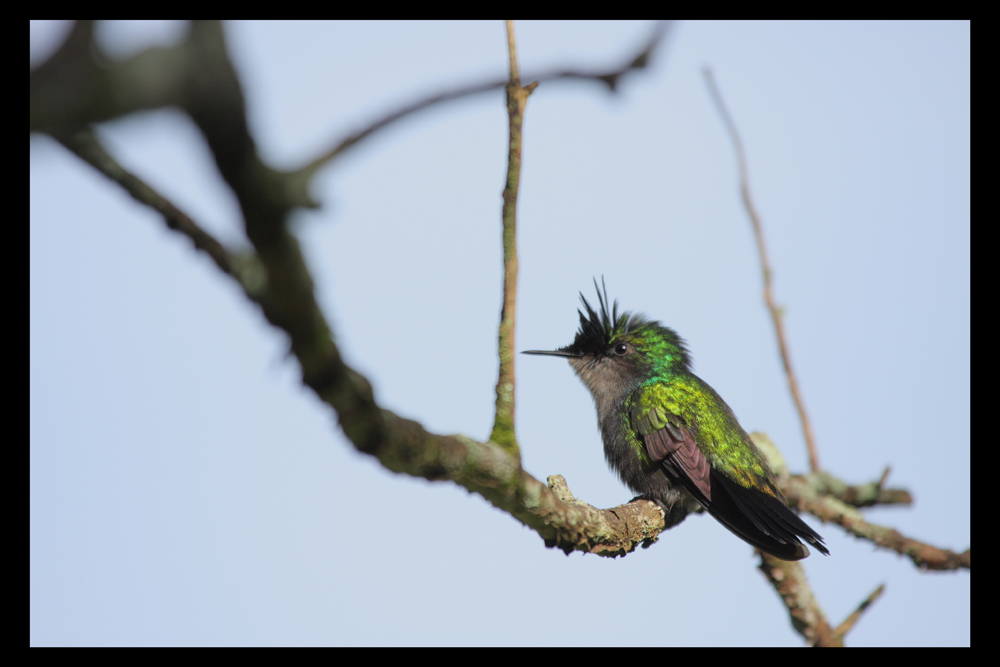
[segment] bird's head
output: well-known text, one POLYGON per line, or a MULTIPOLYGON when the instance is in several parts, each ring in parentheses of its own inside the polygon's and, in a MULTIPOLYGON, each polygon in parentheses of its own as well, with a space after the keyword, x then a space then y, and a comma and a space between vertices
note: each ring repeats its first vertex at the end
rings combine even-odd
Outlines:
POLYGON ((647 318, 642 314, 625 311, 619 313, 617 301, 610 305, 606 292, 598 288, 595 280, 599 307, 596 311, 580 293, 583 310, 578 310, 580 325, 572 344, 552 351, 530 350, 523 353, 564 357, 591 392, 600 409, 622 399, 646 381, 690 370, 690 358, 683 341, 673 330, 647 318))

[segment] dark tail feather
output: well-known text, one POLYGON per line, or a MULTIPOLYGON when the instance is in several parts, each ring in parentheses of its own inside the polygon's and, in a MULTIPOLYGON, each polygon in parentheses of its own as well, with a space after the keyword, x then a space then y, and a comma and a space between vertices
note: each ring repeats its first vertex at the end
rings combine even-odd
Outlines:
POLYGON ((707 502, 695 495, 708 512, 732 532, 756 548, 777 558, 791 561, 803 559, 809 555, 809 549, 801 543, 803 539, 825 555, 830 555, 823 542, 823 538, 805 523, 780 500, 757 490, 745 488, 713 469, 710 475, 712 499, 707 502))

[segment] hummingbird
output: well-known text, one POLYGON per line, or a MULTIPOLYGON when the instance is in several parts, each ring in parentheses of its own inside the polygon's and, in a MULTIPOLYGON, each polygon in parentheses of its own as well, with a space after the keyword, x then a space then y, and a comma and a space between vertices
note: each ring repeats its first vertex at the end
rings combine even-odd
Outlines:
POLYGON ((595 281, 600 310, 595 312, 581 292, 580 325, 572 344, 552 351, 530 350, 523 353, 564 357, 593 396, 607 462, 631 490, 663 507, 668 527, 677 524, 699 505, 734 534, 761 551, 786 561, 800 560, 811 554, 803 540, 828 556, 822 537, 790 510, 764 458, 730 408, 713 388, 693 373, 687 346, 675 331, 639 313, 620 311, 616 300, 609 314, 606 287, 603 296, 595 281))

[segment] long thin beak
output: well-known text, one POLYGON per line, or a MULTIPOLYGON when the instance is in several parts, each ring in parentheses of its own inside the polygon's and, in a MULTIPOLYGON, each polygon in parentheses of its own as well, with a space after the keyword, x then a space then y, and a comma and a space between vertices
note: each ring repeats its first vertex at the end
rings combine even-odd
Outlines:
POLYGON ((551 351, 530 350, 521 352, 524 354, 540 355, 573 358, 579 358, 583 356, 582 354, 575 353, 559 350, 551 351))

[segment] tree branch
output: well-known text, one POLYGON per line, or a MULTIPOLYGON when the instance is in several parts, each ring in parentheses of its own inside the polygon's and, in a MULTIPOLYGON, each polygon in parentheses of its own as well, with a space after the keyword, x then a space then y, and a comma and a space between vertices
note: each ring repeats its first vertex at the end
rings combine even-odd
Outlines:
MULTIPOLYGON (((300 169, 297 174, 307 179, 330 161, 378 131, 403 118, 441 103, 505 88, 511 80, 507 78, 465 85, 435 94, 404 106, 386 115, 362 129, 348 135, 335 143, 332 147, 300 169)), ((649 39, 636 54, 617 67, 600 70, 562 69, 545 72, 529 78, 537 84, 561 80, 595 81, 605 84, 612 93, 617 90, 621 78, 631 71, 646 68, 653 54, 668 33, 673 22, 662 21, 657 23, 649 39)))
POLYGON ((715 83, 711 69, 705 68, 703 73, 712 98, 721 116, 732 141, 737 159, 740 178, 740 189, 743 203, 751 222, 757 245, 761 265, 764 288, 764 298, 774 326, 780 353, 791 393, 798 412, 809 454, 811 468, 814 472, 820 469, 818 453, 812 428, 792 365, 790 350, 786 338, 783 321, 783 310, 776 304, 772 287, 772 271, 769 261, 761 222, 750 193, 748 169, 742 141, 734 122, 715 83))
POLYGON ((834 631, 836 635, 842 639, 856 624, 860 618, 883 593, 885 588, 884 584, 877 587, 858 607, 855 611, 846 618, 834 631))
POLYGON ((812 646, 842 646, 842 638, 836 636, 831 628, 808 583, 804 569, 800 562, 784 561, 762 553, 759 568, 779 595, 787 609, 793 626, 812 646))
MULTIPOLYGON (((67 85, 66 72, 87 73, 102 88, 126 85, 127 78, 102 73, 94 58, 100 58, 96 44, 83 45, 93 35, 87 23, 77 28, 56 55, 58 67, 39 66, 49 79, 32 90, 32 105, 48 99, 57 109, 32 108, 33 118, 47 119, 38 125, 142 203, 161 213, 168 228, 186 236, 242 287, 248 298, 259 306, 268 322, 288 335, 291 351, 300 365, 304 384, 334 410, 343 432, 358 450, 375 457, 388 469, 434 481, 449 480, 479 494, 539 533, 547 546, 608 556, 624 555, 653 540, 666 526, 661 508, 645 500, 602 511, 574 499, 560 476, 551 477, 551 489, 523 470, 517 456, 492 443, 429 433, 419 424, 377 406, 369 382, 343 361, 326 319, 314 297, 312 279, 296 238, 286 229, 287 218, 295 207, 305 205, 299 176, 271 169, 261 161, 247 124, 241 87, 228 56, 221 23, 195 22, 185 42, 171 49, 151 49, 134 58, 150 61, 163 56, 170 62, 157 65, 175 77, 194 77, 178 87, 184 91, 179 100, 168 96, 160 100, 163 105, 181 103, 205 136, 220 172, 240 203, 248 238, 256 251, 245 256, 232 253, 159 192, 120 166, 87 127, 90 122, 136 110, 125 105, 99 112, 86 100, 66 99, 69 94, 90 95, 70 87, 54 92, 49 86, 67 85), (198 64, 182 71, 173 68, 186 58, 198 64)), ((530 87, 521 88, 520 114, 530 87)), ((644 66, 645 56, 636 58, 632 66, 644 66)), ((648 53, 658 40, 657 36, 643 51, 648 53)))
POLYGON ((498 354, 500 362, 496 393, 495 421, 490 438, 520 460, 520 453, 515 431, 515 323, 518 262, 516 244, 516 208, 521 162, 523 116, 528 96, 538 86, 537 82, 522 87, 520 81, 513 26, 513 21, 507 21, 508 46, 510 65, 510 81, 506 89, 506 102, 509 123, 508 166, 502 205, 502 238, 504 271, 503 288, 503 301, 499 329, 498 354))

